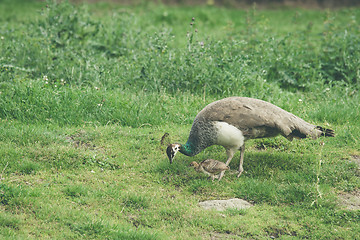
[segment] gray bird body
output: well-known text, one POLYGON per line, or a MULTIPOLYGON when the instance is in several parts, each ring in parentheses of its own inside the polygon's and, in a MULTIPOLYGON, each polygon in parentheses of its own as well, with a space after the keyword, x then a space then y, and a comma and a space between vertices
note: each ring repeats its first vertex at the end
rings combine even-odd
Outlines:
MULTIPOLYGON (((179 151, 188 156, 193 156, 199 153, 206 148, 212 145, 222 145, 226 150, 228 158, 226 164, 229 164, 234 154, 237 150, 241 151, 239 171, 239 177, 243 170, 242 165, 245 146, 245 141, 251 139, 273 137, 281 135, 291 141, 295 138, 304 138, 309 137, 315 139, 321 136, 334 136, 333 130, 327 129, 311 124, 296 116, 268 102, 256 99, 244 97, 229 97, 209 104, 196 115, 187 141, 185 145, 177 144, 179 151)), ((171 162, 172 158, 168 155, 171 162)), ((169 146, 168 150, 171 152, 169 146)))
MULTIPOLYGON (((202 172, 208 175, 214 180, 216 174, 218 174, 222 172, 231 169, 225 163, 212 159, 206 159, 199 164, 196 162, 192 162, 191 164, 197 172, 202 172)), ((219 178, 219 182, 221 179, 222 178, 219 178)))

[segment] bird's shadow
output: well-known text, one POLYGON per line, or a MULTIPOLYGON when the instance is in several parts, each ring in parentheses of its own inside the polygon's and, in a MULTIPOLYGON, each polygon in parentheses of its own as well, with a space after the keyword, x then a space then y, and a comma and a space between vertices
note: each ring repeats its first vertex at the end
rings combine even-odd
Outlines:
MULTIPOLYGON (((314 158, 309 155, 289 154, 288 152, 268 151, 262 151, 260 152, 245 152, 243 167, 244 171, 240 177, 259 178, 270 178, 277 174, 288 171, 305 171, 305 174, 314 174, 313 168, 309 168, 309 165, 315 164, 314 158)), ((212 182, 205 174, 196 172, 189 164, 193 161, 201 162, 203 159, 212 158, 221 161, 226 162, 226 154, 222 151, 218 151, 215 148, 215 151, 207 151, 195 157, 178 156, 172 164, 171 164, 165 159, 151 169, 152 173, 157 176, 157 179, 166 184, 173 184, 177 186, 191 184, 192 181, 201 181, 212 182)), ((240 153, 236 153, 230 164, 230 170, 226 171, 224 178, 220 181, 237 178, 240 157, 240 153)), ((218 182, 216 178, 214 182, 218 182)))
MULTIPOLYGON (((243 167, 244 170, 243 175, 250 177, 271 177, 275 173, 290 171, 306 171, 306 169, 309 169, 309 165, 317 163, 315 158, 309 155, 296 155, 283 152, 260 152, 252 153, 254 152, 245 153, 243 167)), ((230 172, 233 173, 238 172, 240 155, 235 155, 230 164, 230 172)))

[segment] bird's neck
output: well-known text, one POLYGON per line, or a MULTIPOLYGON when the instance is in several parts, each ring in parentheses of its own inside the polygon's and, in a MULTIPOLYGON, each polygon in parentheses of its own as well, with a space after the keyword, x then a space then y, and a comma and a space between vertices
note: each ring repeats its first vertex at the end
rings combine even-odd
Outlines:
POLYGON ((184 154, 185 155, 190 156, 194 156, 195 154, 193 145, 189 142, 185 143, 187 144, 181 145, 180 150, 180 152, 184 154))

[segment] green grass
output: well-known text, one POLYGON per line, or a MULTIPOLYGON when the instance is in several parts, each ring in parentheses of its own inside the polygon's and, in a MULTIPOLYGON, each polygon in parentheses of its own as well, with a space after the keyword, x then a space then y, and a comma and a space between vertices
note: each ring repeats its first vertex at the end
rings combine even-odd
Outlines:
MULTIPOLYGON (((192 159, 179 155, 173 165, 169 164, 164 153, 160 148, 159 141, 163 133, 171 127, 154 127, 132 128, 113 125, 94 127, 62 127, 54 129, 31 125, 27 126, 28 132, 35 132, 33 136, 23 134, 25 142, 9 143, 13 152, 19 153, 20 158, 6 159, 2 158, 1 166, 7 166, 2 175, 1 194, 1 208, 4 221, 1 226, 7 231, 2 231, 4 237, 14 234, 20 238, 34 236, 34 238, 50 236, 62 238, 86 237, 95 238, 117 238, 121 236, 156 239, 181 238, 200 238, 214 234, 244 238, 262 238, 275 233, 279 235, 290 236, 321 238, 334 234, 340 238, 354 238, 358 232, 358 215, 338 208, 336 193, 340 191, 351 191, 359 186, 357 166, 347 160, 350 151, 358 151, 356 142, 337 149, 338 139, 328 139, 323 147, 320 187, 322 198, 317 198, 316 178, 319 155, 314 153, 319 147, 318 143, 310 140, 289 142, 279 137, 263 143, 268 145, 266 152, 257 150, 260 139, 249 143, 244 165, 245 172, 239 180, 234 172, 230 171, 221 182, 210 182, 205 175, 199 175, 187 165, 193 160, 197 161, 210 157, 224 160, 225 154, 221 148, 213 147, 200 154, 192 159), (240 197, 254 203, 254 207, 243 212, 229 211, 222 213, 202 211, 197 205, 198 201, 210 199, 224 198, 240 197), (58 140, 40 140, 35 134, 41 130, 45 134, 58 136, 58 140), (35 171, 25 171, 21 159, 25 159, 37 166, 35 171), (324 231, 329 235, 323 236, 324 231), (82 144, 76 144, 81 140, 82 144)), ((190 125, 173 125, 182 140, 186 138, 190 125)), ((235 159, 230 166, 235 170, 237 163, 235 159)))
POLYGON ((338 193, 360 190, 359 167, 352 159, 351 155, 360 155, 359 64, 359 9, 340 9, 335 11, 291 9, 265 10, 250 9, 246 10, 210 7, 171 7, 147 3, 125 7, 108 3, 72 5, 65 1, 61 3, 29 1, 1 1, 0 9, 0 239, 7 239, 209 239, 213 238, 244 239, 290 238, 299 239, 354 239, 360 234, 358 210, 350 211, 339 205, 338 193), (227 154, 221 147, 214 146, 191 158, 179 154, 170 166, 159 139, 168 131, 172 142, 185 142, 195 116, 206 104, 221 98, 235 95, 253 97, 269 101, 309 121, 335 130, 336 138, 289 142, 281 137, 248 141, 246 150, 243 175, 237 179, 238 152, 221 182, 209 180, 189 167, 189 162, 212 158, 224 161, 227 154), (250 201, 255 206, 247 210, 205 211, 198 206, 198 201, 236 197, 250 201), (194 25, 190 27, 191 17, 195 17, 194 25))

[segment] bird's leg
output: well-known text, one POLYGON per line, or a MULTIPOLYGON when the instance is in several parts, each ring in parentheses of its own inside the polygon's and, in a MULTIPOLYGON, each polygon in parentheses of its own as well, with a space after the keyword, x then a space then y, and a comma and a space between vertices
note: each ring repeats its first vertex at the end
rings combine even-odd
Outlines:
MULTIPOLYGON (((232 149, 226 149, 226 151, 228 158, 226 162, 227 167, 230 163, 234 155, 235 151, 232 149)), ((219 176, 219 182, 221 179, 224 175, 225 171, 222 171, 219 176)))
POLYGON ((239 168, 239 172, 237 176, 238 177, 240 177, 241 173, 242 175, 243 169, 243 162, 244 158, 245 146, 245 142, 240 148, 240 159, 239 168))
POLYGON ((218 179, 219 182, 222 178, 225 172, 226 171, 222 171, 219 176, 218 179))

